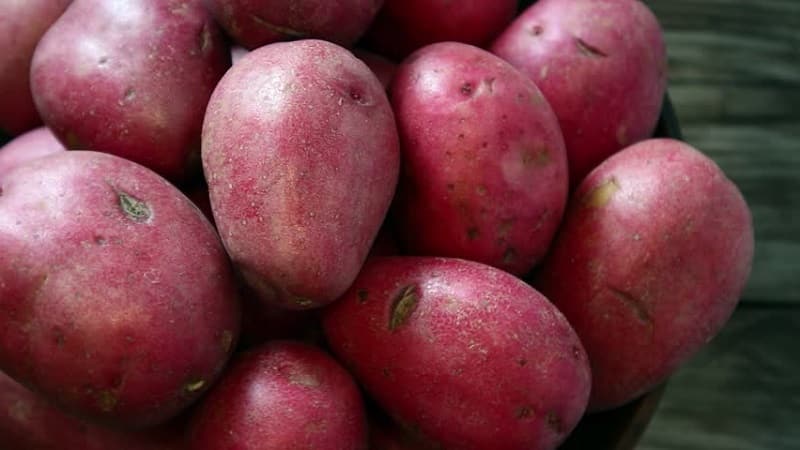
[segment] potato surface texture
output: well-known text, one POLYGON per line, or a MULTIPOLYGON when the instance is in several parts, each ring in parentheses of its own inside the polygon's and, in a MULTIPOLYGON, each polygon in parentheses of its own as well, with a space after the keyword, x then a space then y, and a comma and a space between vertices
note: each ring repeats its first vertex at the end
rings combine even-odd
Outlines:
POLYGON ((3 0, 0 4, 0 68, 0 130, 15 136, 40 124, 40 119, 31 94, 29 73, 33 54, 37 44, 42 36, 67 7, 71 0, 3 0))
POLYGON ((230 64, 230 53, 219 28, 198 0, 75 0, 68 9, 45 34, 35 52, 31 68, 31 87, 36 105, 44 121, 68 148, 109 152, 143 165, 178 183, 199 173, 200 135, 205 108, 214 87, 230 64))
POLYGON ((267 45, 247 54, 222 78, 211 99, 204 124, 202 158, 216 224, 226 248, 250 287, 266 301, 292 309, 307 309, 331 302, 345 291, 356 276, 381 225, 393 196, 399 171, 399 143, 393 114, 383 87, 368 67, 344 48, 317 39, 267 45))
POLYGON ((647 6, 639 0, 539 0, 517 17, 490 47, 492 52, 508 61, 536 82, 558 117, 565 139, 569 162, 571 186, 576 186, 590 170, 616 151, 651 136, 658 118, 667 82, 666 48, 659 23, 647 6))
POLYGON ((367 450, 366 416, 360 393, 351 376, 331 357, 315 347, 291 341, 273 341, 239 355, 219 383, 212 390, 192 419, 188 435, 188 450, 367 450))
POLYGON ((537 291, 512 275, 479 263, 451 258, 412 257, 377 257, 368 261, 355 283, 341 299, 324 310, 323 328, 331 348, 369 394, 403 427, 417 431, 436 448, 467 450, 554 449, 578 423, 588 400, 590 376, 587 358, 580 341, 562 314, 537 291))
POLYGON ((593 378, 589 410, 605 410, 627 403, 663 381, 716 334, 732 313, 750 272, 754 242, 750 212, 737 188, 708 157, 684 143, 669 139, 651 139, 624 149, 601 164, 583 181, 574 194, 552 251, 541 267, 535 285, 565 314, 585 345, 591 363, 593 378))
POLYGON ((40 158, 14 170, 0 183, 0 369, 60 406, 79 415, 113 425, 136 427, 160 424, 180 412, 210 386, 221 371, 237 339, 241 320, 230 263, 216 233, 200 211, 173 186, 146 168, 111 155, 96 152, 70 151, 40 158))
POLYGON ((0 148, 0 181, 1 183, 6 173, 30 160, 53 153, 64 151, 64 147, 47 127, 39 127, 18 136, 0 148))
POLYGON ((383 3, 382 0, 204 0, 207 7, 232 38, 239 44, 249 49, 254 49, 267 44, 282 41, 314 38, 327 40, 345 46, 350 46, 364 33, 383 3))
POLYGON ((567 201, 567 163, 563 139, 555 115, 533 82, 506 62, 482 49, 459 43, 438 43, 426 47, 413 54, 398 69, 391 88, 391 97, 401 138, 403 165, 394 212, 399 236, 409 252, 414 254, 465 258, 494 266, 517 275, 525 274, 543 257, 556 231, 567 201))

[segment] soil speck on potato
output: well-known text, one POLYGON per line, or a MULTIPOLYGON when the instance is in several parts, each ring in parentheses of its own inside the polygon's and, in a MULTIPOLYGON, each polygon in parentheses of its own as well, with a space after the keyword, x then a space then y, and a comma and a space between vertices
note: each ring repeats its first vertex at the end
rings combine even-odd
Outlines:
POLYGON ((620 187, 615 178, 611 178, 595 187, 586 194, 583 199, 583 204, 588 207, 597 208, 605 206, 610 201, 613 196, 620 188, 620 187))
POLYGON ((471 227, 467 229, 467 236, 469 240, 473 240, 477 238, 479 235, 479 231, 477 227, 471 227))
POLYGON ((100 410, 107 413, 113 411, 118 401, 118 399, 114 393, 108 390, 100 390, 97 395, 97 400, 100 410))
POLYGON ((533 414, 533 410, 531 406, 526 405, 517 409, 516 413, 516 417, 519 419, 523 419, 530 418, 533 414))
POLYGON ((361 304, 365 303, 368 299, 368 291, 369 290, 361 288, 363 289, 358 289, 357 293, 358 303, 361 304))
POLYGON ((417 287, 415 284, 411 284, 404 287, 394 300, 391 309, 391 313, 389 321, 389 330, 393 331, 404 324, 415 310, 418 300, 417 287))

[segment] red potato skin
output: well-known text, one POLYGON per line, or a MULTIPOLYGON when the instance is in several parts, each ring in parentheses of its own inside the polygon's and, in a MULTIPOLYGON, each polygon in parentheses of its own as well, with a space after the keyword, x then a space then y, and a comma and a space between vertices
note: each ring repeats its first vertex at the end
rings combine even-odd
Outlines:
POLYGON ((402 146, 402 173, 393 211, 399 237, 404 248, 412 254, 466 258, 494 266, 516 275, 525 274, 544 256, 560 222, 568 196, 567 163, 563 140, 555 115, 534 84, 506 62, 479 48, 458 43, 438 43, 423 48, 401 64, 390 89, 402 146))
POLYGON ((296 449, 335 450, 367 450, 367 431, 364 407, 358 388, 350 375, 332 358, 317 348, 302 343, 287 341, 274 341, 241 354, 205 399, 191 421, 188 436, 188 449, 193 450, 292 450, 296 449))
POLYGON ((553 449, 568 435, 582 415, 588 399, 590 374, 586 355, 577 336, 560 312, 541 295, 516 277, 489 266, 464 260, 424 257, 382 257, 368 260, 355 283, 341 299, 323 310, 323 328, 331 349, 378 404, 404 428, 415 430, 436 448, 479 449, 553 449))
POLYGON ((219 374, 236 343, 241 322, 238 299, 230 264, 217 235, 202 214, 172 185, 146 168, 114 156, 95 152, 71 151, 39 158, 13 171, 0 183, 0 368, 10 376, 64 408, 83 417, 119 427, 144 427, 163 423, 179 413, 201 395, 219 374))
POLYGON ((173 429, 163 428, 141 432, 127 432, 106 428, 68 415, 24 387, 0 371, 0 441, 0 448, 12 450, 60 450, 69 449, 92 450, 178 450, 184 448, 182 434, 173 429))
POLYGON ((667 84, 667 66, 666 47, 658 20, 643 2, 636 0, 539 0, 514 20, 490 47, 491 51, 509 62, 535 81, 557 115, 564 135, 569 161, 571 181, 573 188, 596 166, 610 155, 629 145, 650 137, 657 122, 667 84))
POLYGON ((17 135, 38 126, 41 122, 34 104, 29 85, 29 74, 33 53, 40 38, 69 5, 71 0, 13 0, 0 2, 0 76, 0 131, 13 135, 17 135))
POLYGON ((144 165, 174 182, 185 182, 199 171, 200 135, 205 108, 214 87, 230 65, 230 52, 221 31, 198 0, 76 0, 44 36, 34 55, 31 70, 31 87, 36 105, 44 121, 68 148, 108 152, 144 165))
POLYGON ((364 33, 382 5, 382 0, 203 0, 207 8, 236 43, 250 50, 276 42, 300 39, 323 39, 346 47, 352 45, 364 33))
POLYGON ((54 153, 65 151, 64 147, 47 127, 40 127, 22 134, 12 140, 0 148, 0 183, 7 172, 30 160, 54 153))
POLYGON ((384 219, 394 194, 399 168, 399 144, 394 118, 385 91, 366 65, 348 51, 332 43, 316 40, 272 44, 250 52, 225 75, 212 96, 204 125, 202 158, 216 224, 228 251, 248 285, 266 302, 289 309, 308 309, 330 303, 343 293, 355 278, 384 219))
POLYGON ((386 0, 383 7, 380 11, 364 37, 364 46, 377 53, 399 61, 423 46, 437 42, 455 41, 478 46, 488 45, 512 20, 516 12, 517 0, 462 0, 456 3, 451 0, 386 0))
POLYGON ((573 196, 562 227, 550 254, 541 267, 535 285, 566 315, 584 343, 591 362, 593 378, 589 410, 600 411, 624 404, 658 385, 714 336, 722 327, 734 309, 750 272, 754 244, 751 218, 747 205, 735 186, 710 159, 686 144, 670 139, 655 139, 644 141, 622 150, 597 167, 580 185, 573 196))

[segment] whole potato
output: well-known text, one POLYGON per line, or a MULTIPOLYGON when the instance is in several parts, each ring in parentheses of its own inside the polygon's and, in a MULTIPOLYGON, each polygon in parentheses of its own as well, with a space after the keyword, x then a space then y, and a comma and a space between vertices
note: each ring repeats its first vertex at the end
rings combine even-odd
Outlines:
POLYGON ((751 217, 747 205, 736 187, 709 158, 686 144, 670 139, 651 139, 631 146, 614 155, 591 172, 574 193, 557 240, 538 274, 536 285, 567 317, 585 345, 592 368, 593 383, 589 410, 596 411, 612 408, 628 402, 659 384, 704 345, 719 331, 734 309, 750 272, 754 244, 751 217))
POLYGON ((512 275, 479 263, 456 259, 424 257, 377 257, 369 260, 353 285, 341 299, 323 310, 323 328, 331 348, 378 404, 406 429, 415 430, 436 448, 467 450, 553 449, 567 437, 582 415, 589 395, 590 377, 588 362, 580 341, 564 317, 544 296, 512 275))
POLYGON ((555 233, 567 202, 568 176, 564 142, 555 115, 533 82, 506 62, 484 50, 462 43, 437 43, 419 50, 400 65, 390 89, 402 146, 402 172, 394 207, 398 235, 410 253, 465 258, 491 265, 517 275, 525 274, 543 257, 555 233))
POLYGON ((32 57, 37 44, 42 36, 70 4, 71 0, 5 0, 0 2, 0 66, 0 128, 0 133, 4 132, 15 135, 33 128, 41 122, 35 107, 31 93, 29 75, 32 57))
POLYGON ((491 46, 491 51, 508 61, 534 80, 555 111, 564 135, 569 162, 571 185, 576 186, 590 170, 616 151, 651 136, 658 118, 667 83, 667 63, 665 42, 658 20, 641 0, 539 0, 518 16, 491 46))
POLYGON ((75 0, 43 37, 34 55, 31 70, 31 87, 36 105, 44 121, 68 148, 109 152, 141 164, 174 181, 183 181, 199 171, 200 134, 206 105, 213 89, 230 64, 230 52, 218 27, 198 0, 75 0))
POLYGON ((203 132, 202 158, 216 224, 226 248, 249 286, 266 301, 292 309, 306 309, 329 303, 344 292, 356 276, 385 217, 395 189, 399 170, 399 141, 392 111, 383 87, 367 66, 342 47, 321 40, 303 40, 264 46, 247 54, 229 70, 217 87, 208 106, 203 132))
POLYGON ((72 150, 36 159, 10 172, 0 183, 0 369, 56 404, 79 415, 115 426, 140 427, 161 423, 179 413, 201 395, 219 375, 236 342, 240 327, 240 309, 229 260, 212 226, 178 189, 146 168, 113 155, 72 150))
POLYGON ((191 421, 188 433, 188 450, 305 450, 367 450, 367 431, 364 407, 358 388, 350 375, 332 358, 317 348, 305 344, 288 341, 272 341, 238 356, 220 381, 203 401, 191 421))
POLYGON ((350 46, 364 33, 383 3, 382 0, 204 0, 208 9, 236 43, 250 49, 254 49, 264 45, 280 41, 315 38, 329 41, 345 46, 350 46))
POLYGON ((517 0, 461 0, 457 2, 450 0, 386 0, 380 11, 364 37, 365 44, 375 52, 400 61, 414 51, 426 45, 438 42, 455 41, 478 46, 488 45, 513 19, 517 6, 517 0))
POLYGON ((53 134, 47 127, 39 127, 18 136, 0 148, 0 183, 8 172, 20 165, 30 160, 54 153, 60 152, 65 150, 64 146, 53 134))

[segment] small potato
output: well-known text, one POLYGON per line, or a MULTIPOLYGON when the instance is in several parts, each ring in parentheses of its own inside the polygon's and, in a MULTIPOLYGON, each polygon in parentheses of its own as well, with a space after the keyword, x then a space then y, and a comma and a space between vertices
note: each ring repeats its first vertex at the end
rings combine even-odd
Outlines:
POLYGON ((401 60, 414 51, 426 45, 438 42, 455 41, 478 46, 488 45, 512 20, 517 8, 517 0, 460 0, 456 3, 451 0, 386 0, 384 5, 371 25, 364 38, 365 45, 375 52, 396 60, 401 60))
POLYGON ((240 330, 240 307, 229 260, 213 228, 197 209, 176 188, 150 170, 116 156, 96 152, 70 151, 39 158, 15 169, 0 182, 0 369, 57 405, 86 418, 121 427, 142 427, 163 423, 185 409, 215 381, 233 349, 240 330))
POLYGON ((565 314, 585 345, 592 367, 593 382, 589 410, 596 411, 613 408, 632 400, 659 384, 711 339, 722 327, 734 309, 750 272, 754 245, 751 218, 747 205, 736 187, 709 158, 686 144, 670 139, 652 139, 630 146, 611 157, 591 172, 574 193, 562 227, 549 255, 541 267, 535 285, 565 314))
POLYGON ((226 449, 249 450, 367 450, 366 416, 360 393, 351 376, 332 358, 317 348, 301 343, 286 341, 273 341, 242 354, 235 360, 220 381, 203 401, 191 420, 188 433, 188 450, 221 450, 226 449))
POLYGON ((641 0, 539 0, 517 17, 490 47, 491 51, 517 67, 537 84, 557 115, 566 142, 571 186, 576 186, 590 170, 616 151, 651 136, 658 118, 667 83, 667 67, 666 48, 661 28, 655 16, 641 0))
POLYGON ((23 134, 12 140, 0 148, 0 183, 6 174, 18 166, 30 160, 54 153, 60 152, 65 150, 64 146, 53 134, 47 127, 40 127, 23 134))
POLYGON ((369 260, 353 285, 341 299, 323 310, 323 328, 331 349, 348 368, 372 398, 406 430, 415 430, 434 448, 469 450, 554 449, 570 432, 583 414, 589 394, 590 373, 586 355, 577 336, 561 313, 541 294, 514 276, 483 264, 457 259, 422 257, 377 257, 369 260))
POLYGON ((109 429, 68 415, 4 374, 0 371, 0 448, 8 450, 183 450, 182 434, 171 427, 137 432, 128 432, 109 429))
POLYGON ((198 0, 74 0, 68 9, 45 34, 35 52, 31 67, 31 87, 35 102, 43 120, 69 149, 109 152, 146 166, 174 182, 183 182, 199 174, 200 135, 205 108, 214 87, 230 65, 230 51, 219 28, 198 0))
POLYGON ((399 169, 399 142, 393 114, 384 89, 369 68, 344 48, 318 39, 266 45, 247 54, 230 69, 217 87, 208 106, 203 131, 202 158, 216 224, 226 248, 248 285, 265 301, 288 309, 308 309, 330 303, 345 291, 359 271, 385 217, 395 190, 399 169))
POLYGON ((236 43, 249 49, 254 49, 270 43, 282 41, 313 38, 327 40, 343 46, 350 46, 364 33, 383 3, 383 0, 258 0, 204 0, 205 5, 236 43))
POLYGON ((37 44, 42 36, 70 4, 71 0, 5 0, 0 2, 0 100, 0 134, 5 133, 16 135, 33 128, 41 122, 31 94, 29 75, 32 57, 37 44))
POLYGON ((439 43, 422 48, 400 65, 390 89, 402 145, 402 173, 393 211, 400 240, 411 254, 465 258, 494 266, 516 275, 525 274, 544 256, 560 222, 567 200, 567 163, 563 139, 555 115, 533 82, 500 58, 476 47, 458 43, 439 43))

